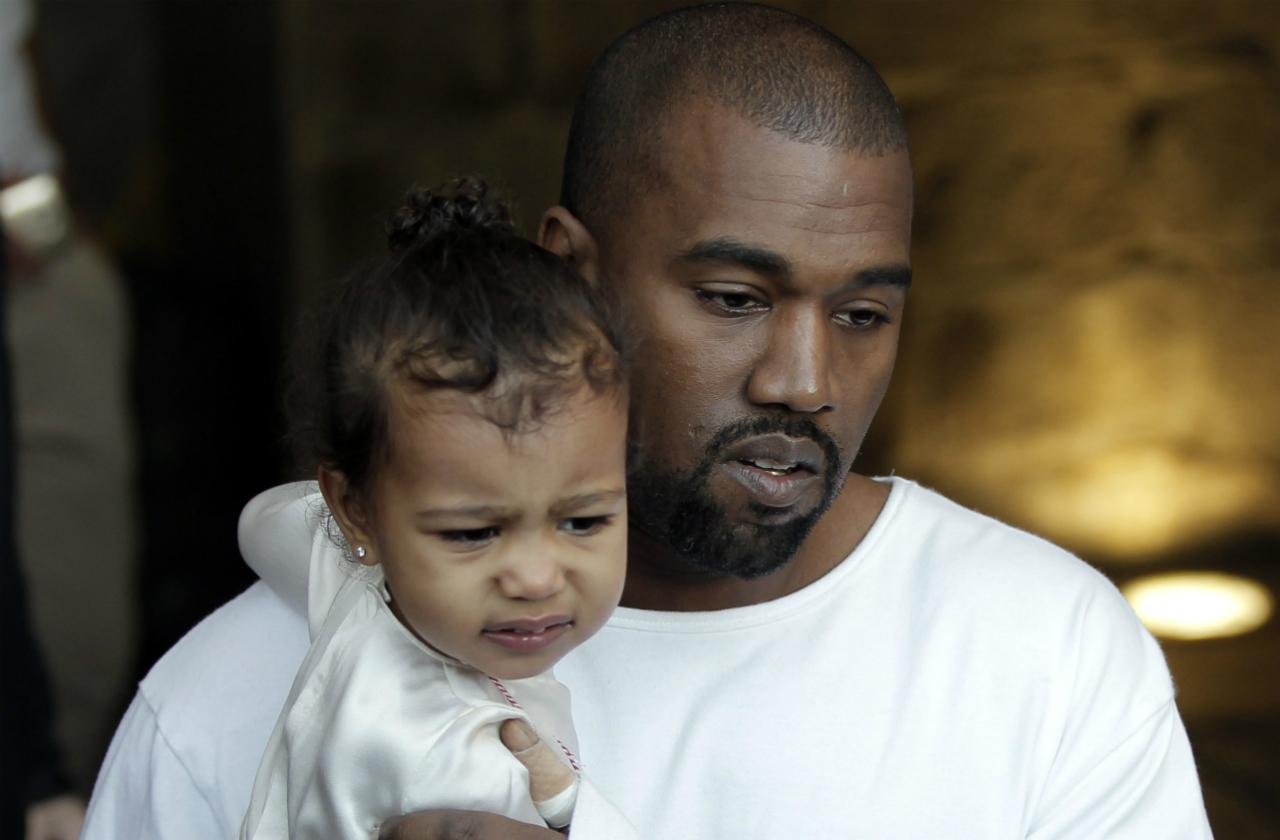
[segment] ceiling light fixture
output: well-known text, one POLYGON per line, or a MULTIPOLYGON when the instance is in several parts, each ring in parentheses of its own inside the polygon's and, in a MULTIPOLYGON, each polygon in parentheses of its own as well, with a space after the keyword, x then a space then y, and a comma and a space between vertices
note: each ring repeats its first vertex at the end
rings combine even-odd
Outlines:
POLYGON ((1233 636, 1249 632, 1263 625, 1273 613, 1274 598, 1262 584, 1246 578, 1217 572, 1177 572, 1140 577, 1121 587, 1122 592, 1149 630, 1158 636, 1171 639, 1196 640, 1233 636))

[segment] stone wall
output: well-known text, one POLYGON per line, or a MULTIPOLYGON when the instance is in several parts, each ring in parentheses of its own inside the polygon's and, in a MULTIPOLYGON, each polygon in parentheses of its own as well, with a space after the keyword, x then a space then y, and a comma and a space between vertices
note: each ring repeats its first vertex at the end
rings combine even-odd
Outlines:
MULTIPOLYGON (((845 37, 880 67, 908 114, 917 171, 916 269, 899 376, 864 457, 867 466, 918 477, 983 508, 1103 559, 1139 558, 1241 529, 1280 528, 1280 397, 1274 387, 1280 352, 1270 333, 1280 322, 1279 176, 1273 164, 1280 141, 1280 14, 1267 2, 1066 3, 950 2, 784 3, 845 37)), ((520 200, 528 229, 556 195, 563 141, 577 84, 594 54, 618 32, 671 3, 489 2, 463 4, 285 3, 286 130, 291 153, 295 262, 300 296, 379 247, 380 220, 410 182, 431 184, 454 172, 480 171, 505 183, 520 200)))

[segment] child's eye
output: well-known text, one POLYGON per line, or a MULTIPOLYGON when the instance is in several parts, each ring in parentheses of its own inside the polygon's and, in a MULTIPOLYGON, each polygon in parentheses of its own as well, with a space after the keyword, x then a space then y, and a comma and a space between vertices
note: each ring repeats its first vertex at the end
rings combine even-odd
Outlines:
POLYGON ((481 528, 441 531, 437 534, 446 541, 467 544, 476 544, 489 541, 497 537, 500 530, 495 526, 481 528))
POLYGON ((600 515, 602 516, 576 517, 564 520, 559 524, 559 529, 577 536, 589 536, 598 532, 609 524, 613 520, 613 515, 600 515))

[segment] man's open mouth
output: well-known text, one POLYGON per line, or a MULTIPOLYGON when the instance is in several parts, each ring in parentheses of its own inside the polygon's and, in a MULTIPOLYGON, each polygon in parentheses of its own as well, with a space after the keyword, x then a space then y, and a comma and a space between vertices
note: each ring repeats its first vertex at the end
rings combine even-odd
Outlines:
POLYGON ((766 458, 748 459, 738 459, 739 463, 762 470, 776 476, 783 476, 791 474, 799 470, 809 470, 805 466, 795 463, 786 463, 766 458))
POLYGON ((777 433, 754 436, 737 442, 724 449, 725 460, 721 462, 721 470, 748 493, 756 504, 782 512, 806 500, 818 503, 826 457, 821 445, 808 438, 797 438, 777 433))

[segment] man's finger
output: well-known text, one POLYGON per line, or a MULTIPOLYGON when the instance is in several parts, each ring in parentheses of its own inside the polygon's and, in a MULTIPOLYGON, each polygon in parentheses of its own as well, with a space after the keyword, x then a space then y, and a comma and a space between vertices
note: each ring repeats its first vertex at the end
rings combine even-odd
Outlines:
POLYGON ((384 823, 379 834, 379 840, 563 840, 563 836, 547 829, 512 820, 495 814, 480 812, 449 810, 435 810, 410 814, 384 823))

